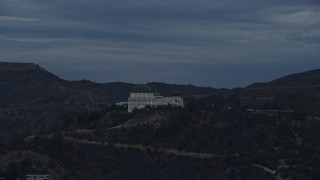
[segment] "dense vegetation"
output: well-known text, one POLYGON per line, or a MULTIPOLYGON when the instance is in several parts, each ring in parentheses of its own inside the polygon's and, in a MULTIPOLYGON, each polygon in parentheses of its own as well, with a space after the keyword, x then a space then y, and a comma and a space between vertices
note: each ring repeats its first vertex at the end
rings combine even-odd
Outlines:
MULTIPOLYGON (((26 155, 19 158, 14 156, 17 160, 10 164, 3 176, 12 177, 18 170, 20 175, 32 171, 43 171, 50 172, 56 177, 67 179, 94 179, 99 177, 103 179, 113 178, 118 179, 189 179, 232 179, 236 177, 242 179, 247 179, 252 177, 268 179, 273 179, 273 175, 264 171, 261 166, 277 172, 276 176, 293 179, 316 179, 320 177, 320 151, 318 143, 320 139, 320 119, 314 116, 320 112, 315 108, 310 109, 303 107, 297 112, 249 112, 241 106, 239 99, 236 95, 220 96, 219 95, 203 98, 193 98, 187 99, 186 108, 173 108, 169 106, 154 108, 150 107, 130 113, 126 113, 126 108, 115 106, 91 110, 86 112, 71 108, 62 112, 64 122, 52 137, 38 135, 30 141, 21 140, 6 146, 6 151, 2 152, 4 155, 13 151, 31 151, 47 158, 49 162, 43 160, 38 162, 26 155), (214 155, 210 158, 190 157, 164 153, 164 149, 172 149, 182 152, 189 152, 204 153, 214 155), (119 148, 118 144, 146 146, 146 150, 132 147, 119 148), (92 129, 89 131, 74 131, 74 129, 92 129), (127 126, 113 128, 123 124, 127 122, 127 126)), ((280 101, 273 101, 281 105, 288 104, 296 109, 305 104, 290 95, 284 97, 278 97, 280 101)), ((307 101, 315 106, 320 101, 307 101)))

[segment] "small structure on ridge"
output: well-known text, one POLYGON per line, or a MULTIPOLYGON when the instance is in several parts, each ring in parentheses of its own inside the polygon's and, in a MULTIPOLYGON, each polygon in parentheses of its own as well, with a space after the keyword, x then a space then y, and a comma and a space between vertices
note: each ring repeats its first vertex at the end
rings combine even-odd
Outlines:
POLYGON ((127 104, 128 106, 128 112, 132 112, 135 109, 141 109, 149 105, 150 106, 163 106, 168 105, 184 107, 183 99, 181 96, 163 97, 165 96, 155 95, 152 90, 149 86, 140 84, 134 87, 130 94, 130 97, 128 98, 128 102, 121 102, 116 104, 118 105, 122 105, 127 104))

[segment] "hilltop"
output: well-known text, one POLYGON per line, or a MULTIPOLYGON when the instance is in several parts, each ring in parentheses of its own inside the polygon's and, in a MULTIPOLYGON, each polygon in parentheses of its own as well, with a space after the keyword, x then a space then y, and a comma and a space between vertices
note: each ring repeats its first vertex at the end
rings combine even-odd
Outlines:
POLYGON ((6 63, 0 62, 0 101, 2 104, 7 103, 11 103, 26 102, 35 100, 41 98, 46 98, 53 95, 58 95, 63 89, 63 81, 56 76, 48 72, 42 68, 38 65, 30 63, 6 63))
POLYGON ((317 70, 313 70, 300 73, 297 73, 285 76, 267 83, 255 83, 251 85, 250 85, 246 88, 278 88, 276 87, 283 88, 298 88, 315 87, 319 87, 320 85, 320 69, 315 69, 317 70))
POLYGON ((313 108, 310 104, 317 99, 320 95, 320 70, 312 70, 310 71, 302 72, 289 75, 279 78, 269 82, 261 83, 255 83, 248 86, 244 88, 233 89, 231 93, 236 94, 241 98, 241 102, 247 106, 245 107, 266 108, 273 109, 277 108, 284 109, 291 109, 293 108, 289 101, 295 101, 305 105, 298 108, 306 110, 308 108, 313 108))

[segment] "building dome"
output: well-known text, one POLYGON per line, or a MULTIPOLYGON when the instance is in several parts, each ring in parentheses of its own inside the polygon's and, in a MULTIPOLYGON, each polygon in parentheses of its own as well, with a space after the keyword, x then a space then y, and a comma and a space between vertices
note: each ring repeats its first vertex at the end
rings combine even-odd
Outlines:
POLYGON ((132 91, 132 93, 152 93, 152 90, 149 86, 141 84, 136 86, 135 86, 132 91))

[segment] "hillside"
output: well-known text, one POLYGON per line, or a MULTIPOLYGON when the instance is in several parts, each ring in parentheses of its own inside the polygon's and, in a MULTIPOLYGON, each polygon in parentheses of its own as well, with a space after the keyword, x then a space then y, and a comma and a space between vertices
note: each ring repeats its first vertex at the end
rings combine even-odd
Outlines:
POLYGON ((55 179, 73 180, 102 179, 320 179, 320 151, 319 147, 320 109, 319 86, 317 88, 318 70, 286 76, 266 84, 262 88, 254 85, 244 88, 229 90, 219 90, 208 87, 198 87, 190 85, 178 85, 152 82, 148 84, 155 92, 165 95, 171 95, 178 92, 185 97, 185 108, 168 106, 150 107, 128 113, 126 108, 110 104, 126 99, 135 84, 117 82, 101 84, 88 81, 72 81, 62 80, 38 66, 33 64, 1 63, 1 91, 7 95, 0 103, 0 176, 9 179, 22 179, 26 173, 48 173, 55 179), (315 86, 311 87, 307 84, 312 82, 315 86))
POLYGON ((240 88, 234 89, 230 92, 240 97, 241 104, 242 104, 248 108, 256 108, 287 109, 292 109, 292 108, 288 100, 292 101, 294 100, 297 102, 303 103, 307 106, 302 106, 299 108, 311 108, 308 103, 316 100, 320 95, 320 70, 312 70, 310 71, 293 74, 282 77, 269 82, 261 83, 255 83, 248 86, 244 88, 240 88))
POLYGON ((63 91, 63 80, 62 80, 35 64, 29 63, 6 63, 0 62, 0 104, 11 103, 26 102, 57 95, 63 91))
MULTIPOLYGON (((38 65, 30 63, 7 63, 1 62, 0 68, 0 141, 9 141, 15 137, 32 133, 52 132, 63 127, 65 129, 74 129, 82 127, 87 127, 81 122, 85 119, 93 112, 111 105, 114 103, 127 100, 130 92, 136 84, 117 82, 100 84, 85 80, 77 81, 71 81, 63 80, 42 68, 38 65)), ((148 84, 154 91, 163 95, 172 95, 173 92, 179 92, 184 96, 217 94, 223 91, 208 87, 198 87, 190 85, 180 85, 160 83, 153 82, 148 84)))
POLYGON ((266 88, 279 87, 286 88, 284 87, 291 88, 295 88, 314 87, 319 87, 320 85, 320 69, 316 69, 318 70, 313 70, 300 73, 293 74, 274 80, 270 82, 264 83, 256 83, 248 86, 247 88, 266 88))
MULTIPOLYGON (((11 177, 17 177, 29 172, 43 172, 51 174, 56 179, 177 179, 316 179, 320 177, 319 151, 318 147, 320 120, 310 114, 285 113, 279 114, 257 114, 245 111, 238 106, 237 102, 221 96, 213 96, 189 101, 185 108, 173 108, 169 107, 147 108, 129 114, 125 108, 117 107, 97 109, 94 113, 81 120, 77 130, 68 130, 67 126, 61 126, 60 130, 54 132, 28 136, 0 149, 0 167, 5 167, 5 172, 0 172, 0 176, 11 177), (214 102, 215 106, 211 106, 214 102)), ((66 119, 73 119, 84 110, 73 109, 66 119)), ((319 114, 319 110, 315 111, 319 114)))

